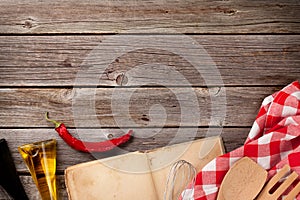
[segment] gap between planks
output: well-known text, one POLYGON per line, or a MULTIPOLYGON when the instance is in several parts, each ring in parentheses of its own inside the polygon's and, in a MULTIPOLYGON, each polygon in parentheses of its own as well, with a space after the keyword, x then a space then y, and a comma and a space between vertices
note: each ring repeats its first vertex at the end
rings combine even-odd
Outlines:
MULTIPOLYGON (((127 143, 121 146, 120 148, 128 152, 149 150, 173 144, 180 143, 206 137, 221 135, 227 152, 231 151, 236 148, 242 146, 249 132, 250 128, 185 128, 182 130, 175 128, 154 128, 150 130, 146 129, 134 130, 134 137, 127 143)), ((28 171, 16 147, 32 142, 50 139, 57 139, 57 170, 59 174, 63 173, 64 169, 69 166, 97 159, 105 158, 123 153, 120 149, 117 149, 107 152, 95 154, 82 153, 75 150, 68 146, 58 135, 53 128, 48 130, 42 129, 27 129, 23 130, 17 129, 0 129, 0 138, 5 138, 7 141, 18 171, 22 174, 27 173, 28 175, 28 171)), ((124 134, 125 130, 101 129, 102 130, 96 129, 93 130, 89 129, 83 129, 81 133, 74 129, 70 129, 70 132, 75 136, 85 141, 99 141, 107 139, 107 135, 111 134, 117 136, 124 134)))

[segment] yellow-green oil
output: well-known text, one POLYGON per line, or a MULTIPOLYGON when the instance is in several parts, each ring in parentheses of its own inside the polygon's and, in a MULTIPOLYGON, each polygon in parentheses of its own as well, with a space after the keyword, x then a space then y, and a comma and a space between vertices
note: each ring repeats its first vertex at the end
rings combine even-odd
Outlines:
POLYGON ((36 185, 43 200, 57 200, 56 177, 55 175, 56 171, 56 139, 51 139, 53 140, 48 140, 24 145, 19 147, 18 149, 27 166, 36 185))

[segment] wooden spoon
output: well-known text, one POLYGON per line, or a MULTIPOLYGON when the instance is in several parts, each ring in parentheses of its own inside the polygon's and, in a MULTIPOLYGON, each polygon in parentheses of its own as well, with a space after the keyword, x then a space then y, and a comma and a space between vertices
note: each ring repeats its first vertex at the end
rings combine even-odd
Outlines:
POLYGON ((218 194, 217 200, 253 200, 259 193, 263 187, 267 179, 267 171, 251 159, 247 157, 243 157, 235 163, 233 165, 229 170, 225 176, 220 187, 218 194))

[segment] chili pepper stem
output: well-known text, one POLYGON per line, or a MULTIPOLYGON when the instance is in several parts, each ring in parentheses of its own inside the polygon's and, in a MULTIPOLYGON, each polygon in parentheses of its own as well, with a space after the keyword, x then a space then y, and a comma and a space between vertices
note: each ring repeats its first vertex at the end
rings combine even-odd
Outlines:
POLYGON ((45 115, 45 119, 48 121, 53 123, 54 125, 55 123, 55 128, 57 128, 63 123, 50 119, 49 120, 48 113, 50 112, 46 112, 45 115))

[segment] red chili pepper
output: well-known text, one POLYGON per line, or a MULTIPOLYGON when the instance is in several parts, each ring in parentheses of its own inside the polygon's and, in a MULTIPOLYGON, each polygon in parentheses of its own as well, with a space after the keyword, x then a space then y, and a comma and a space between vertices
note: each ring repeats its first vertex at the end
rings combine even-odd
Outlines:
POLYGON ((45 116, 46 120, 55 124, 55 129, 61 138, 70 146, 75 149, 79 151, 86 152, 104 152, 112 149, 128 141, 130 138, 133 132, 132 130, 129 130, 128 133, 118 138, 116 138, 109 140, 98 142, 84 142, 72 136, 69 132, 64 124, 48 118, 48 113, 47 111, 45 116))

